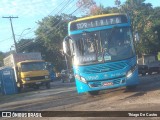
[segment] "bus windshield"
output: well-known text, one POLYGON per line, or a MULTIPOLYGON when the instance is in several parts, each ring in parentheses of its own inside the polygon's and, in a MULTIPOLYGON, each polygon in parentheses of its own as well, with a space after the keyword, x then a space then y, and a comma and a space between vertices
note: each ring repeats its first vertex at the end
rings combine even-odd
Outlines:
POLYGON ((46 70, 46 66, 45 62, 30 62, 26 63, 22 63, 21 65, 21 68, 22 72, 34 71, 41 70, 46 70))
POLYGON ((88 32, 84 31, 84 33, 75 35, 71 35, 73 43, 72 46, 73 49, 72 50, 74 56, 73 59, 73 64, 77 65, 94 64, 94 63, 107 62, 123 60, 132 57, 135 53, 135 52, 133 44, 133 40, 130 28, 128 27, 115 27, 115 28, 98 31, 92 32, 88 32))

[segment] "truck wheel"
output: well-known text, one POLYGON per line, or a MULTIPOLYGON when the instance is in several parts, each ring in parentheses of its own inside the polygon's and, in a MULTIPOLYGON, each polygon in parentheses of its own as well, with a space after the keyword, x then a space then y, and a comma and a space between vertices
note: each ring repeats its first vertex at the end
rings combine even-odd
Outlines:
POLYGON ((17 89, 19 94, 22 90, 22 86, 21 83, 18 82, 17 85, 17 89))
POLYGON ((99 91, 89 91, 88 94, 92 96, 100 94, 99 93, 99 91))
POLYGON ((132 85, 130 86, 126 86, 126 89, 130 91, 135 90, 137 87, 137 85, 132 85))
POLYGON ((49 89, 50 89, 50 82, 46 83, 46 88, 49 89))
POLYGON ((18 92, 19 94, 22 90, 22 88, 20 87, 18 87, 18 92))

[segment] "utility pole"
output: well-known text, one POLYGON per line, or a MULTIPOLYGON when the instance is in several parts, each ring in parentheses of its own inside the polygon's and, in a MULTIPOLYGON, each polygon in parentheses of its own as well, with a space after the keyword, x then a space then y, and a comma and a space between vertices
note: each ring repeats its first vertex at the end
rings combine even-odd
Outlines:
POLYGON ((17 18, 19 17, 14 17, 8 16, 10 17, 1 17, 4 18, 9 18, 10 20, 12 33, 13 38, 15 46, 15 52, 17 53, 18 52, 17 49, 17 45, 15 37, 14 31, 12 23, 12 18, 17 18))

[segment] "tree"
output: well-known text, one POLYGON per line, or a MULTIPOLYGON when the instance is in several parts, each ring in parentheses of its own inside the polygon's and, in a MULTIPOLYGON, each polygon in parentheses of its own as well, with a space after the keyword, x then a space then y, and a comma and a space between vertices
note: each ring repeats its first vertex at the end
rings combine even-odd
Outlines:
POLYGON ((149 54, 156 53, 157 51, 157 49, 152 49, 158 46, 153 29, 153 23, 154 25, 153 17, 154 17, 153 13, 154 9, 153 9, 151 4, 149 3, 145 3, 144 4, 145 0, 127 0, 126 3, 121 6, 121 11, 126 13, 130 16, 132 25, 132 28, 134 32, 138 32, 140 36, 140 41, 139 43, 135 45, 138 54, 149 54))
POLYGON ((96 9, 94 10, 95 12, 99 9, 96 8, 98 8, 95 1, 93 0, 78 0, 77 3, 76 3, 78 8, 84 13, 88 15, 88 13, 89 15, 91 11, 90 10, 96 9))
POLYGON ((32 52, 36 51, 36 44, 34 43, 34 39, 21 39, 17 44, 17 52, 23 52, 21 53, 26 52, 32 52))
POLYGON ((41 47, 40 50, 42 53, 45 60, 51 62, 56 66, 57 70, 61 70, 65 65, 64 56, 62 54, 62 42, 65 36, 67 36, 68 31, 67 33, 68 28, 67 26, 69 21, 74 20, 76 17, 70 15, 62 14, 61 15, 51 16, 46 17, 41 20, 43 21, 38 21, 38 25, 39 25, 38 29, 35 31, 36 37, 35 42, 40 44, 41 47), (42 47, 43 49, 43 50, 41 49, 42 47))
POLYGON ((2 52, 0 52, 0 67, 2 67, 3 63, 4 53, 2 52))
POLYGON ((102 5, 98 6, 95 4, 95 5, 91 7, 89 11, 90 11, 89 14, 90 15, 96 15, 105 14, 114 13, 118 13, 119 11, 120 10, 116 7, 105 7, 101 4, 102 5))
POLYGON ((87 11, 88 10, 91 12, 88 12, 88 16, 93 15, 103 14, 114 13, 126 13, 130 17, 132 26, 133 33, 138 32, 140 37, 140 42, 137 44, 135 43, 137 53, 140 54, 145 54, 143 53, 149 54, 156 53, 159 51, 160 51, 159 47, 160 45, 160 39, 159 41, 160 35, 159 29, 160 21, 160 7, 155 8, 154 9, 150 3, 145 3, 145 0, 125 0, 127 1, 123 4, 122 5, 120 0, 115 0, 115 5, 117 5, 117 7, 105 7, 102 5, 97 6, 96 3, 91 7, 84 7, 83 9, 87 11))

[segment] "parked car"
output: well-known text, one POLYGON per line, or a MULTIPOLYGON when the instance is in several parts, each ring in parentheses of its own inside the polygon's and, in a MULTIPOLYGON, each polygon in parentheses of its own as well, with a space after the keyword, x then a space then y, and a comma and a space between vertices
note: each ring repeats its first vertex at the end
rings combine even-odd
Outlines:
POLYGON ((138 59, 138 64, 139 74, 145 75, 147 73, 150 75, 155 72, 158 73, 160 73, 160 61, 157 60, 157 56, 155 55, 142 55, 142 57, 138 59))
POLYGON ((61 80, 63 84, 65 81, 69 81, 68 82, 74 81, 74 77, 73 70, 71 69, 67 70, 62 70, 61 73, 61 80))
POLYGON ((138 73, 142 75, 142 76, 146 75, 147 72, 148 74, 148 66, 146 65, 138 65, 138 73))

